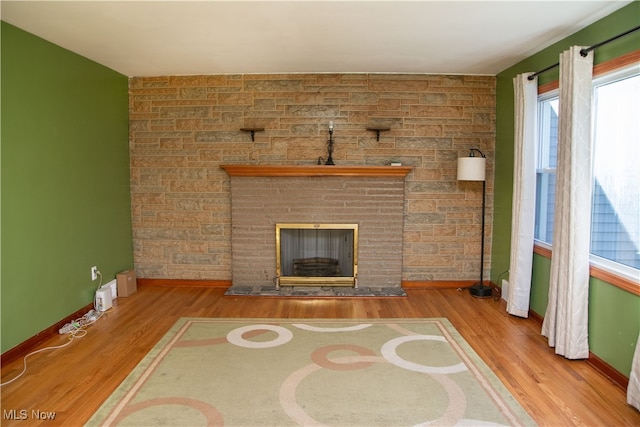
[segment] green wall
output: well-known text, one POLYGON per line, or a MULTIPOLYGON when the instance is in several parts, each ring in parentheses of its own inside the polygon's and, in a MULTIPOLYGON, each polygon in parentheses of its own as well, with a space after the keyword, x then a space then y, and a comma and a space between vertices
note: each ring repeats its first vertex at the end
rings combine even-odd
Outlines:
MULTIPOLYGON (((510 235, 513 168, 513 77, 520 73, 538 71, 558 62, 560 53, 573 45, 591 46, 637 26, 640 13, 640 2, 636 1, 597 22, 502 72, 497 77, 497 115, 494 219, 491 278, 495 282, 500 274, 509 269, 510 235)), ((589 341, 591 351, 620 372, 629 376, 633 354, 640 329, 640 297, 593 278, 590 282, 589 313, 589 341)), ((530 308, 538 314, 544 315, 546 310, 549 275, 549 260, 536 255, 534 260, 530 308)), ((598 48, 594 52, 594 64, 601 63, 640 48, 640 31, 598 48)), ((539 84, 544 84, 558 79, 558 68, 539 75, 539 84)))
POLYGON ((133 268, 129 180, 128 127, 128 78, 123 75, 2 22, 1 27, 1 231, 1 352, 6 351, 92 302, 99 281, 91 281, 90 266, 97 265, 107 283, 118 271, 133 268))

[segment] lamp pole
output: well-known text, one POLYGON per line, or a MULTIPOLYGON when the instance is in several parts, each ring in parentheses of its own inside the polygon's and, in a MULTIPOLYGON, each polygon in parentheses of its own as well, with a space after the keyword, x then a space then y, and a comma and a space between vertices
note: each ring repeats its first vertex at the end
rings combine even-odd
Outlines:
POLYGON ((480 280, 479 284, 474 285, 469 288, 470 295, 477 297, 482 298, 490 297, 492 295, 492 291, 491 287, 485 287, 483 278, 484 256, 485 213, 486 195, 486 180, 482 182, 482 224, 481 231, 482 229, 481 242, 480 267, 480 280))

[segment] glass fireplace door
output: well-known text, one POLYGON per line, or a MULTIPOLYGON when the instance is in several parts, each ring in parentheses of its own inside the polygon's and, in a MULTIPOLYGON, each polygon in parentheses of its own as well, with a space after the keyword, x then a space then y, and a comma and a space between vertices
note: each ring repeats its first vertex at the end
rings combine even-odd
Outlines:
POLYGON ((357 287, 357 256, 358 224, 293 224, 276 224, 276 286, 352 286, 357 287))

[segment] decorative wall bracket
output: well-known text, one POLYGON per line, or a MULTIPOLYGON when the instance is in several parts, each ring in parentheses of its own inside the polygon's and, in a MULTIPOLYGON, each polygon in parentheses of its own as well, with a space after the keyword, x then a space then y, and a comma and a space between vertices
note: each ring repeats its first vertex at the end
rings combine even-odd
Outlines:
POLYGON ((254 142, 255 141, 254 136, 255 136, 255 132, 262 131, 264 131, 264 127, 244 127, 246 128, 242 128, 239 130, 246 132, 250 132, 252 142, 254 142))
POLYGON ((390 129, 390 127, 378 126, 372 126, 365 128, 370 131, 375 131, 377 136, 377 141, 381 140, 380 139, 380 132, 383 131, 389 131, 390 129))

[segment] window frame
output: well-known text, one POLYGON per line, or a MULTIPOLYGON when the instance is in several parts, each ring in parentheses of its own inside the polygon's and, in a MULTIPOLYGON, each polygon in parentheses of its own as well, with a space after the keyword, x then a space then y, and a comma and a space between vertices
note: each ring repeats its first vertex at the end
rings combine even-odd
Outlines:
MULTIPOLYGON (((634 294, 640 296, 640 270, 594 255, 590 253, 590 276, 604 281, 634 294)), ((640 49, 620 57, 594 66, 593 79, 593 88, 605 81, 610 77, 615 81, 618 76, 628 73, 627 68, 640 67, 640 49)), ((538 103, 556 97, 559 87, 559 81, 554 81, 538 87, 538 103)), ((552 250, 552 245, 534 238, 534 253, 547 258, 551 258, 552 250)), ((536 164, 536 175, 539 170, 536 164)), ((631 71, 631 75, 637 74, 631 71)))

